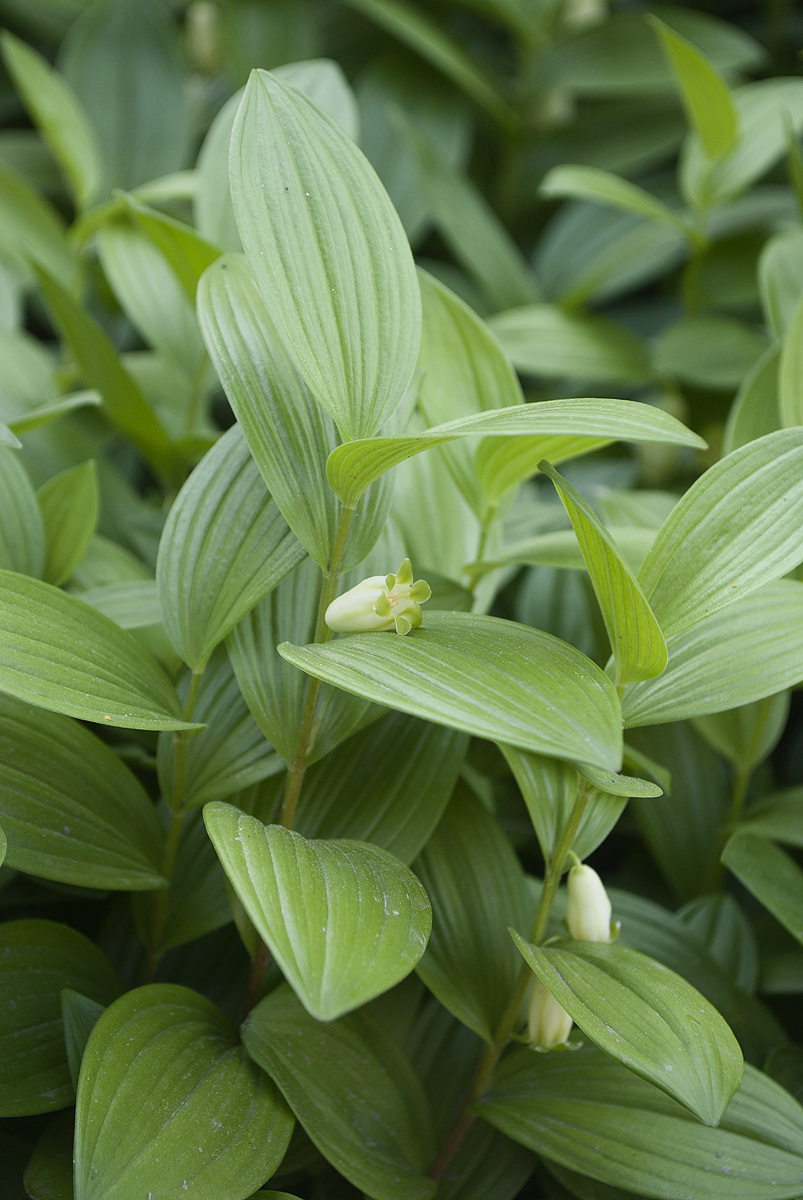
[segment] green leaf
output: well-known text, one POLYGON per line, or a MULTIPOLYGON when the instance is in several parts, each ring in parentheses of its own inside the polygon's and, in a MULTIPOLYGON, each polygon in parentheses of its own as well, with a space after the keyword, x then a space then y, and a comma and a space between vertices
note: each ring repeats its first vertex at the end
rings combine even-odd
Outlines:
POLYGON ((516 368, 523 373, 552 378, 567 378, 585 381, 627 383, 644 382, 651 374, 646 346, 641 338, 624 327, 602 317, 566 313, 556 305, 536 304, 510 310, 490 319, 489 324, 516 368))
POLYGON ((575 758, 609 770, 618 770, 621 760, 621 736, 617 697, 612 682, 584 655, 550 635, 507 621, 475 614, 434 612, 425 617, 424 627, 405 637, 376 634, 357 634, 322 645, 299 647, 285 643, 277 648, 285 659, 319 679, 389 707, 492 740, 504 741, 535 752, 575 758))
POLYGON ((803 425, 803 335, 803 298, 795 308, 782 344, 778 380, 778 404, 782 424, 787 427, 803 425))
POLYGON ((199 235, 192 227, 137 201, 132 197, 127 197, 126 202, 136 222, 161 252, 170 265, 190 300, 195 303, 198 282, 205 269, 219 258, 222 252, 218 247, 199 235))
MULTIPOLYGON (((472 575, 480 575, 503 566, 522 564, 547 566, 563 570, 586 570, 586 563, 574 529, 553 531, 505 546, 498 552, 479 562, 466 564, 466 572, 472 575)), ((605 530, 610 536, 618 552, 633 572, 637 572, 655 539, 655 530, 622 526, 610 526, 605 530)))
POLYGON ((237 425, 219 439, 192 474, 172 506, 160 543, 156 574, 163 619, 170 641, 188 665, 199 669, 213 649, 249 611, 304 557, 304 551, 290 530, 266 488, 237 425))
POLYGON ((637 578, 666 636, 677 634, 788 572, 803 556, 797 531, 803 518, 803 430, 795 429, 769 434, 732 452, 706 471, 681 498, 661 528, 637 578))
MULTIPOLYGON (((61 993, 61 1006, 65 1044, 68 1064, 73 1089, 77 1089, 82 1057, 90 1034, 106 1006, 69 988, 64 988, 61 993)), ((72 1153, 69 1163, 72 1167, 72 1153)))
POLYGON ((152 803, 138 781, 100 739, 69 718, 24 705, 8 696, 0 696, 0 819, 9 841, 7 864, 39 877, 96 889, 135 890, 159 887, 163 882, 160 871, 163 834, 152 803))
POLYGON ((393 713, 352 736, 321 761, 310 768, 305 775, 303 800, 294 827, 307 838, 349 838, 378 845, 408 865, 428 842, 442 816, 456 782, 468 744, 468 736, 400 713, 393 713))
POLYGON ((755 992, 759 977, 759 956, 756 938, 749 919, 731 894, 720 893, 697 897, 686 904, 677 914, 678 918, 723 969, 736 986, 751 994, 755 992))
POLYGON ((305 93, 337 122, 356 143, 360 142, 359 113, 355 95, 340 64, 328 58, 317 58, 304 61, 289 61, 272 69, 274 74, 305 93))
POLYGON ((390 1035, 362 1013, 350 1015, 332 1024, 321 1024, 309 1016, 286 985, 276 989, 252 1011, 242 1028, 243 1042, 249 1054, 271 1075, 314 1145, 343 1176, 374 1200, 430 1200, 437 1185, 423 1176, 434 1154, 431 1113, 417 1076, 390 1035))
POLYGON ((39 920, 5 921, 0 932, 0 953, 4 967, 0 979, 0 1113, 5 1118, 53 1111, 70 1106, 74 1098, 63 1036, 60 994, 63 988, 71 988, 106 1005, 118 995, 121 987, 112 968, 100 950, 84 936, 65 925, 39 920))
POLYGON ((534 917, 534 905, 522 867, 499 825, 470 791, 460 786, 438 828, 414 866, 432 902, 433 920, 430 942, 416 970, 428 988, 455 1017, 490 1044, 519 975, 520 963, 505 930, 512 925, 529 933, 534 917))
MULTIPOLYGON (((313 400, 279 339, 243 257, 228 254, 205 273, 198 290, 198 313, 207 348, 260 471, 276 503, 296 536, 320 566, 326 568, 334 548, 341 508, 325 477, 326 458, 339 442, 335 424, 324 409, 313 400)), ((364 498, 355 515, 344 562, 346 568, 362 560, 376 541, 386 518, 390 495, 379 488, 364 498)))
POLYGON ((720 713, 696 718, 694 722, 695 726, 711 745, 742 770, 751 770, 766 758, 774 748, 785 729, 789 713, 790 697, 787 691, 751 704, 720 713))
POLYGON ((94 459, 60 473, 49 480, 39 489, 37 496, 46 540, 46 553, 42 576, 45 582, 59 586, 67 581, 84 556, 97 524, 99 504, 97 474, 94 459))
POLYGON ((172 456, 165 433, 136 383, 125 369, 107 336, 95 321, 47 271, 37 266, 36 273, 54 322, 76 359, 86 383, 103 397, 104 413, 142 452, 147 459, 161 474, 169 476, 173 468, 172 456))
POLYGON ((420 338, 420 297, 411 253, 396 211, 370 165, 343 129, 307 96, 266 72, 257 72, 247 85, 232 136, 231 169, 232 197, 245 252, 278 333, 315 396, 335 420, 345 437, 369 436, 397 409, 412 376, 420 338))
POLYGON ((239 899, 308 1012, 319 1020, 332 1020, 385 991, 409 974, 425 949, 432 917, 426 893, 414 875, 389 853, 366 843, 347 841, 312 841, 279 826, 268 826, 220 801, 203 809, 207 830, 239 899))
POLYGON ((629 686, 622 703, 626 726, 648 725, 728 710, 782 691, 803 679, 803 584, 784 579, 766 587, 667 640, 669 663, 662 677, 629 686))
POLYGON ((0 161, 0 245, 23 260, 28 260, 49 271, 62 287, 69 289, 75 284, 76 258, 74 249, 67 237, 63 221, 55 209, 35 192, 24 179, 0 161))
POLYGON ((167 676, 134 637, 84 602, 45 583, 7 571, 0 571, 0 690, 31 704, 82 719, 126 728, 173 729, 195 728, 182 721, 177 696, 167 676))
POLYGON ((803 235, 798 229, 790 233, 777 234, 768 241, 761 252, 758 265, 759 285, 766 324, 776 338, 782 339, 798 305, 803 288, 803 235))
POLYGON ((9 419, 9 429, 21 435, 31 432, 70 412, 83 408, 101 406, 102 398, 97 391, 85 389, 63 397, 58 400, 40 405, 19 416, 9 419))
POLYGON ((723 449, 725 454, 781 428, 781 421, 778 401, 780 348, 774 344, 759 358, 744 379, 731 408, 726 425, 723 449))
POLYGON ((620 945, 582 942, 543 948, 527 943, 513 932, 513 939, 526 962, 589 1038, 613 1058, 675 1099, 706 1125, 716 1126, 742 1078, 744 1062, 736 1039, 720 1014, 684 979, 649 957, 620 945))
POLYGON ((97 143, 82 107, 66 81, 31 47, 7 31, 3 34, 2 50, 7 69, 27 108, 68 177, 79 208, 85 208, 93 199, 97 191, 101 169, 97 143))
POLYGON ((724 155, 733 147, 739 133, 739 119, 730 90, 722 77, 703 54, 689 41, 676 33, 656 17, 651 15, 648 19, 659 36, 673 71, 690 124, 698 134, 709 160, 724 155))
POLYGON ((548 463, 542 461, 538 468, 550 478, 572 522, 603 616, 614 656, 616 685, 620 688, 631 682, 652 678, 662 673, 667 663, 667 649, 661 629, 643 592, 608 531, 581 495, 548 463))
POLYGON ((797 941, 803 944, 803 871, 791 856, 768 839, 756 833, 739 831, 730 838, 722 854, 722 861, 746 889, 753 894, 792 935, 797 941))
POLYGON ((0 422, 0 447, 9 447, 15 449, 21 449, 21 444, 12 431, 9 426, 4 423, 0 422))
POLYGON ((799 788, 792 788, 771 793, 750 807, 744 819, 737 828, 745 831, 762 835, 793 846, 803 846, 803 824, 800 819, 803 808, 801 804, 803 794, 799 788))
POLYGON ((275 1171, 285 1153, 294 1120, 270 1080, 249 1060, 222 1013, 208 1000, 188 988, 156 983, 127 993, 105 1012, 93 1029, 82 1064, 76 1110, 75 1159, 75 1200, 125 1200, 155 1187, 174 1195, 197 1188, 206 1200, 244 1200, 275 1171))
MULTIPOLYGON (((512 746, 500 743, 500 748, 510 766, 523 797, 539 842, 545 862, 551 858, 569 819, 577 797, 580 780, 578 772, 571 764, 523 751, 512 746)), ((607 836, 615 825, 625 807, 626 799, 606 792, 595 794, 586 806, 571 848, 582 859, 588 857, 607 836)), ((634 785, 642 781, 633 780, 634 785)))
POLYGON ((576 764, 577 771, 585 780, 593 784, 595 788, 611 797, 638 798, 657 798, 663 794, 663 790, 655 784, 637 777, 603 771, 585 764, 576 764))
POLYGON ((654 369, 657 374, 668 379, 678 379, 711 390, 731 390, 740 387, 746 374, 752 370, 767 348, 767 339, 751 325, 732 317, 714 314, 696 314, 682 317, 664 327, 655 347, 654 369))
POLYGON ((520 127, 520 119, 517 113, 503 100, 478 66, 440 27, 418 10, 398 0, 347 0, 349 6, 358 10, 397 38, 448 78, 485 110, 502 126, 512 131, 520 127))
POLYGON ((350 441, 332 451, 326 466, 330 484, 345 503, 355 502, 369 484, 397 464, 423 450, 469 436, 504 438, 500 463, 489 456, 482 463, 482 479, 493 495, 502 494, 496 476, 501 473, 504 490, 533 473, 546 452, 557 450, 556 458, 568 457, 594 449, 616 439, 700 446, 701 439, 660 409, 638 402, 586 398, 510 405, 488 412, 481 412, 431 427, 423 433, 396 437, 380 437, 350 441), (522 439, 521 451, 510 442, 513 437, 522 439))
POLYGON ((33 1154, 26 1165, 23 1177, 25 1195, 36 1200, 73 1200, 73 1160, 74 1114, 71 1110, 61 1114, 52 1121, 39 1139, 33 1154))
POLYGON ((485 1120, 546 1158, 609 1185, 664 1200, 725 1200, 741 1191, 760 1200, 776 1196, 789 1200, 798 1195, 803 1167, 803 1115, 798 1104, 779 1085, 748 1065, 743 1082, 715 1131, 701 1124, 677 1103, 591 1046, 566 1055, 538 1055, 521 1048, 508 1057, 498 1071, 491 1092, 475 1107, 485 1120))
MULTIPOLYGON (((212 654, 201 679, 193 712, 193 717, 207 727, 190 739, 186 747, 183 799, 184 807, 196 807, 215 800, 223 799, 272 775, 284 770, 284 762, 265 739, 248 710, 223 647, 218 647, 212 654)), ((158 772, 163 795, 169 795, 174 777, 175 741, 171 734, 165 733, 158 742, 158 772)), ((185 702, 191 678, 187 674, 179 686, 179 696, 185 702)))
POLYGON ((2 446, 0 450, 0 507, 3 517, 0 527, 0 568, 41 578, 45 556, 45 536, 36 496, 24 467, 12 449, 2 446))
POLYGON ((644 189, 610 172, 589 166, 561 165, 548 172, 539 189, 541 195, 547 198, 571 197, 611 206, 679 229, 688 236, 689 229, 685 221, 677 213, 644 189))

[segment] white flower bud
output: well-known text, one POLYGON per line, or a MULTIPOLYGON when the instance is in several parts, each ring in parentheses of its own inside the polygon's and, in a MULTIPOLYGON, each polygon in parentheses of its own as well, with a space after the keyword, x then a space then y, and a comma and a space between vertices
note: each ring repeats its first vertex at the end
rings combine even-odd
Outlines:
POLYGON ((369 577, 333 601, 326 610, 325 619, 327 626, 333 631, 346 633, 387 631, 395 628, 397 633, 405 634, 423 624, 420 604, 428 600, 432 592, 424 580, 414 582, 410 560, 406 558, 395 574, 369 577))
POLYGON ((611 921, 612 907, 604 886, 597 872, 588 866, 578 863, 568 873, 568 900, 566 921, 571 937, 576 940, 600 942, 609 942, 611 938, 611 921))
POLYGON ((534 982, 529 1005, 528 1016, 529 1041, 532 1048, 541 1051, 549 1051, 565 1045, 574 1021, 537 977, 534 982))

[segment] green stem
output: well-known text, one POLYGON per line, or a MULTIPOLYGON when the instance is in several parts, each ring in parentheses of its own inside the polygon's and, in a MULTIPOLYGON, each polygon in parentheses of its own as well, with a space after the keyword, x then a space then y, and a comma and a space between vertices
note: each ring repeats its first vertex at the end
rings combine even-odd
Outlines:
MULTIPOLYGON (((476 564, 482 563, 487 545, 489 534, 496 516, 497 506, 493 505, 486 512, 481 522, 479 539, 475 559, 476 564)), ((482 573, 476 573, 473 577, 469 589, 471 592, 475 591, 482 577, 482 573)))
MULTIPOLYGON (((485 1046, 462 1111, 429 1173, 430 1178, 437 1180, 458 1149, 475 1118, 469 1108, 483 1095, 499 1060, 519 1024, 521 1011, 532 979, 532 971, 527 964, 523 963, 516 983, 490 1044, 485 1046)), ((537 945, 543 943, 551 911, 569 853, 577 833, 591 790, 590 784, 581 783, 572 811, 556 848, 548 863, 530 941, 537 945)))

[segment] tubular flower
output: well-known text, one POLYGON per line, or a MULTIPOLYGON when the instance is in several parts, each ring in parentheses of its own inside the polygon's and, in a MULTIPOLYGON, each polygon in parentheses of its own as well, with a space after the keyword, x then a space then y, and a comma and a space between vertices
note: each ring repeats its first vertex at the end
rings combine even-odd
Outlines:
POLYGON ((568 881, 568 900, 566 921, 571 937, 576 940, 600 942, 608 942, 612 940, 612 928, 611 921, 612 907, 604 886, 597 872, 592 867, 578 863, 569 870, 568 881))
POLYGON ((422 625, 421 605, 432 595, 429 585, 423 580, 413 581, 412 563, 406 558, 395 574, 369 577, 334 600, 328 607, 325 614, 326 625, 333 631, 346 633, 387 631, 394 628, 401 636, 422 625))
POLYGON ((528 1031, 530 1048, 543 1052, 565 1047, 574 1021, 540 980, 535 978, 528 1009, 528 1031))

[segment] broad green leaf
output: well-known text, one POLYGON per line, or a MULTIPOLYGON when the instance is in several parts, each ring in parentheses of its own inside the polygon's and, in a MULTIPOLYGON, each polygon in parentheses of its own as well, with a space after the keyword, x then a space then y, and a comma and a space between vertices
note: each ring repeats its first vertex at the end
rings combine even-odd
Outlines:
POLYGON ((307 1011, 318 1020, 333 1020, 387 990, 410 973, 423 952, 430 932, 431 915, 426 893, 414 875, 393 856, 370 844, 351 841, 312 841, 279 826, 268 826, 220 801, 204 808, 207 829, 238 897, 307 1011))
POLYGON ((133 442, 160 473, 169 476, 173 468, 171 451, 164 431, 138 386, 124 367, 107 336, 87 311, 44 269, 37 267, 36 273, 53 320, 77 361, 86 384, 100 393, 103 398, 103 412, 133 442))
POLYGON ((161 624, 162 619, 157 586, 153 579, 137 577, 119 582, 105 583, 80 591, 80 598, 107 616, 123 629, 138 629, 161 624))
POLYGON ((764 760, 772 751, 783 733, 789 714, 790 696, 787 691, 751 704, 720 713, 696 718, 694 722, 696 728, 710 744, 743 771, 752 769, 764 760))
POLYGON ((501 462, 492 461, 490 454, 481 464, 483 484, 489 484, 493 495, 498 495, 497 472, 503 474, 504 490, 533 473, 544 454, 557 449, 556 460, 591 450, 616 439, 699 446, 702 440, 662 410, 639 402, 586 398, 511 405, 449 421, 418 434, 353 440, 331 452, 326 468, 330 484, 345 503, 353 503, 371 482, 400 462, 423 450, 469 436, 503 438, 501 462), (521 454, 510 439, 522 438, 521 454))
POLYGON ((675 1099, 706 1125, 716 1126, 742 1078, 744 1061, 736 1039, 720 1014, 684 979, 649 957, 621 945, 589 942, 567 943, 544 948, 529 944, 514 934, 513 939, 526 962, 589 1038, 613 1058, 675 1099))
POLYGON ((245 1200, 278 1167, 288 1144, 294 1120, 273 1084, 248 1058, 220 1010, 207 999, 185 987, 157 984, 131 991, 109 1007, 92 1030, 82 1064, 77 1099, 75 1145, 75 1200, 126 1200, 156 1187, 177 1197, 192 1188, 209 1200, 245 1200))
POLYGON ((731 92, 721 75, 702 53, 689 41, 676 33, 656 17, 652 16, 649 21, 659 36, 675 77, 690 124, 699 136, 708 159, 713 159, 726 154, 733 146, 739 133, 739 120, 731 92))
MULTIPOLYGON (((61 1006, 64 1036, 68 1065, 73 1088, 77 1090, 82 1057, 90 1034, 106 1006, 69 988, 64 988, 61 993, 61 1006)), ((72 1168, 72 1153, 69 1161, 72 1168)), ((72 1144, 72 1130, 70 1140, 72 1144)))
POLYGON ((303 93, 264 71, 251 76, 232 133, 231 172, 232 196, 244 249, 277 331, 310 388, 347 438, 373 434, 399 405, 413 373, 420 337, 420 298, 412 257, 401 223, 373 169, 343 129, 303 93))
POLYGON ((49 271, 62 287, 69 289, 75 283, 76 259, 74 250, 67 236, 63 221, 55 209, 45 200, 20 176, 0 161, 0 245, 6 251, 49 271))
POLYGON ((803 292, 803 235, 798 229, 790 233, 777 234, 766 243, 759 259, 758 269, 762 303, 766 323, 775 337, 781 339, 789 325, 803 292))
MULTIPOLYGON (((577 798, 580 781, 577 770, 568 763, 528 752, 500 743, 500 747, 513 773, 527 807, 545 861, 549 861, 566 826, 577 798)), ((598 792, 592 796, 585 809, 571 848, 582 859, 588 857, 607 836, 618 820, 626 804, 626 799, 606 792, 598 792)))
POLYGON ((688 226, 680 216, 650 193, 627 180, 598 168, 585 166, 561 165, 548 172, 539 189, 541 195, 550 198, 572 197, 610 206, 677 228, 688 235, 688 226))
POLYGON ((60 994, 67 987, 107 1005, 119 994, 120 986, 112 967, 98 948, 83 935, 65 925, 43 920, 5 921, 0 932, 0 954, 3 964, 0 980, 0 1114, 5 1118, 53 1111, 70 1106, 74 1098, 63 1035, 60 994))
POLYGON ((726 426, 723 449, 726 455, 746 444, 781 428, 778 396, 780 351, 778 345, 772 345, 758 360, 745 377, 731 408, 726 426))
POLYGON ((273 68, 273 73, 286 82, 303 92, 334 119, 356 143, 360 143, 359 116, 356 99, 342 68, 337 62, 327 58, 317 58, 304 61, 291 61, 273 68))
MULTIPOLYGON (((265 739, 248 710, 223 647, 218 647, 212 654, 203 674, 193 712, 194 719, 205 724, 205 728, 190 739, 186 747, 183 799, 184 807, 197 807, 211 801, 223 799, 284 769, 284 763, 265 739)), ((159 738, 157 763, 162 795, 170 794, 174 773, 175 738, 166 732, 159 738)), ((178 687, 180 699, 185 700, 191 678, 187 674, 178 687)))
POLYGON ((303 548, 291 532, 267 490, 238 426, 234 427, 219 440, 188 479, 172 508, 161 539, 157 564, 157 584, 165 627, 172 643, 187 664, 197 669, 237 623, 305 556, 303 548))
POLYGON ((753 832, 739 831, 730 838, 723 852, 722 861, 746 889, 753 894, 792 935, 797 941, 803 944, 803 871, 793 858, 767 838, 753 832))
POLYGON ((799 1106, 782 1087, 748 1065, 742 1084, 729 1105, 717 1130, 704 1126, 676 1102, 591 1046, 566 1055, 538 1055, 521 1048, 508 1057, 498 1071, 490 1092, 475 1108, 485 1120, 546 1158, 616 1188, 664 1200, 724 1200, 741 1192, 758 1200, 797 1197, 803 1168, 803 1115, 799 1106))
POLYGON ((85 553, 97 525, 99 502, 97 475, 95 462, 90 460, 60 473, 49 480, 39 489, 37 496, 45 535, 46 551, 42 577, 46 582, 59 586, 69 579, 85 553))
POLYGON ((96 193, 103 199, 116 188, 129 189, 184 167, 190 141, 189 100, 185 92, 183 72, 175 43, 175 30, 167 12, 151 0, 142 0, 133 6, 125 0, 104 0, 84 8, 79 19, 73 22, 59 52, 59 65, 87 115, 100 149, 102 176, 96 193))
POLYGON ((741 385, 746 374, 751 371, 767 349, 767 340, 755 327, 733 317, 715 314, 695 314, 673 321, 664 328, 655 346, 654 369, 659 376, 670 380, 677 379, 711 390, 735 390, 741 385))
POLYGON ((434 1156, 431 1113, 418 1077, 392 1037, 364 1014, 352 1014, 332 1024, 323 1024, 310 1017, 286 985, 276 989, 252 1011, 242 1028, 243 1043, 251 1057, 271 1075, 314 1145, 342 1175, 373 1200, 430 1200, 437 1186, 423 1175, 434 1156))
POLYGON ((191 227, 165 214, 138 202, 132 197, 127 200, 129 209, 137 223, 161 252, 169 264, 191 301, 195 302, 198 283, 205 269, 223 253, 217 246, 201 236, 191 227))
POLYGON ((787 427, 803 425, 803 348, 803 297, 794 310, 783 341, 779 365, 778 386, 778 404, 782 424, 787 427))
POLYGON ((556 305, 537 304, 513 309, 490 319, 489 324, 516 368, 523 373, 552 378, 569 378, 583 381, 627 383, 643 382, 651 375, 647 351, 643 340, 634 333, 606 318, 566 313, 556 305))
POLYGON ((748 704, 791 687, 803 678, 803 584, 790 580, 782 580, 768 586, 666 640, 670 659, 666 671, 658 678, 629 686, 622 702, 625 722, 630 728, 715 713, 748 704))
POLYGON ((803 430, 795 429, 769 434, 735 450, 706 471, 681 498, 659 532, 637 578, 666 636, 677 634, 788 572, 803 556, 797 531, 803 516, 803 430))
POLYGON ((0 446, 16 449, 21 448, 21 444, 7 424, 0 422, 0 446))
POLYGON ((755 992, 759 977, 759 958, 757 942, 750 920, 732 895, 723 893, 697 897, 677 912, 677 917, 723 969, 736 986, 751 994, 755 992))
POLYGON ((38 1141, 34 1153, 30 1156, 23 1175, 24 1194, 34 1200, 73 1200, 73 1155, 74 1115, 71 1110, 62 1113, 50 1123, 38 1141))
POLYGON ((460 88, 501 125, 511 130, 519 129, 520 121, 518 115, 502 98, 483 72, 464 50, 437 25, 420 11, 399 0, 347 0, 348 4, 378 24, 423 58, 460 88))
POLYGON ((660 675, 667 665, 667 649, 661 629, 643 592, 608 531, 581 495, 546 462, 542 462, 539 469, 551 479, 572 522, 603 616, 614 656, 616 685, 620 688, 628 683, 660 675))
MULTIPOLYGON (((586 563, 574 529, 552 531, 523 541, 504 546, 501 551, 476 563, 466 564, 466 571, 471 575, 483 574, 500 567, 515 564, 540 565, 566 570, 586 570, 586 563)), ((637 572, 655 539, 655 530, 622 526, 609 526, 606 530, 617 550, 632 572, 637 572)))
POLYGON ((534 906, 521 865, 499 825, 465 786, 459 787, 444 817, 414 866, 433 904, 432 935, 416 971, 429 989, 454 1016, 490 1044, 520 972, 520 962, 506 931, 511 925, 529 935, 534 917, 534 906))
MULTIPOLYGON (((325 476, 326 457, 340 442, 334 423, 326 411, 313 400, 279 339, 243 257, 228 254, 205 273, 198 290, 199 317, 207 348, 263 478, 279 508, 298 539, 320 566, 326 567, 334 548, 341 507, 325 476)), ((344 562, 346 567, 361 561, 375 543, 386 520, 389 492, 381 485, 363 499, 355 515, 344 562)))
POLYGON ((3 57, 13 81, 32 117, 41 130, 51 149, 68 176, 79 208, 84 208, 92 201, 97 191, 100 173, 99 150, 83 109, 66 81, 33 48, 6 31, 2 43, 3 57))
POLYGON ((534 752, 574 758, 610 770, 618 770, 621 760, 621 735, 618 700, 612 682, 584 655, 549 635, 511 622, 475 614, 434 612, 425 617, 424 627, 403 638, 382 634, 358 634, 320 645, 300 647, 285 643, 278 648, 284 658, 315 677, 377 703, 491 740, 504 741, 534 752))
POLYGON ((428 842, 442 816, 456 782, 468 744, 468 736, 400 713, 392 713, 353 735, 330 754, 310 768, 305 776, 303 798, 294 827, 307 838, 347 838, 369 842, 387 850, 408 865, 428 842))
POLYGON ((750 807, 738 828, 751 833, 755 833, 796 847, 803 846, 803 793, 798 787, 771 793, 750 807))
POLYGON ((45 536, 36 496, 25 469, 14 451, 4 445, 0 450, 0 511, 3 515, 0 525, 0 568, 41 578, 45 556, 45 536))
MULTIPOLYGON (((311 559, 306 559, 292 572, 232 630, 227 639, 227 648, 241 691, 256 722, 269 742, 288 763, 292 761, 297 743, 307 684, 306 678, 279 655, 277 645, 282 641, 305 642, 313 639, 321 584, 319 570, 311 559)), ((306 762, 311 763, 325 756, 341 741, 366 722, 371 706, 367 702, 324 687, 306 762)), ((386 571, 392 566, 388 563, 379 569, 386 571)))
POLYGON ((228 166, 232 128, 243 95, 239 90, 226 101, 213 120, 201 146, 196 165, 197 185, 194 200, 194 218, 199 234, 210 243, 220 247, 225 251, 240 252, 242 248, 232 205, 228 166))
POLYGON ((137 780, 100 739, 69 718, 24 705, 8 696, 0 696, 0 819, 9 841, 7 864, 38 877, 97 889, 134 890, 155 888, 161 884, 162 831, 153 804, 137 780))
POLYGON ((177 696, 167 676, 132 635, 79 599, 45 583, 7 571, 0 571, 0 690, 36 706, 83 719, 126 728, 177 730, 191 728, 182 720, 177 696))

